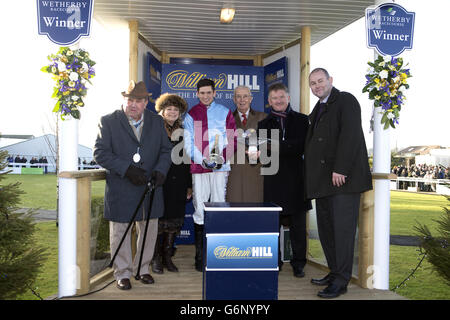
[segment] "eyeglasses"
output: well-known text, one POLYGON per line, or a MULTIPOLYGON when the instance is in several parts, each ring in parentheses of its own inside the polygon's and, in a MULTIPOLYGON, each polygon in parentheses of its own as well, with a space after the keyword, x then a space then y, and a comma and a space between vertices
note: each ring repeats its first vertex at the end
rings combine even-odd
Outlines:
POLYGON ((247 95, 242 95, 244 96, 238 95, 236 95, 236 99, 239 100, 247 100, 251 98, 253 96, 247 95))

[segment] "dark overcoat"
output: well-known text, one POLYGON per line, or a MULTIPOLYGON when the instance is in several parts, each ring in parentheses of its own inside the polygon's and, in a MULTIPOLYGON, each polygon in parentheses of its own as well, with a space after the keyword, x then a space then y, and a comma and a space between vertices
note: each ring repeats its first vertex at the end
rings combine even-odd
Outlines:
MULTIPOLYGON (((260 129, 267 129, 267 137, 271 139, 270 129, 275 129, 279 130, 279 168, 277 173, 273 175, 264 175, 264 202, 272 202, 283 208, 282 215, 291 215, 303 212, 311 209, 311 202, 305 198, 304 181, 304 162, 303 157, 305 140, 308 127, 308 118, 306 115, 290 110, 287 114, 285 125, 285 134, 283 139, 279 122, 273 114, 269 114, 266 118, 258 123, 258 133, 260 129)), ((271 153, 270 157, 277 156, 271 153)))
POLYGON ((315 124, 319 106, 319 101, 315 106, 309 117, 311 124, 308 131, 305 150, 306 188, 308 199, 319 198, 341 193, 360 193, 372 189, 372 182, 364 136, 361 124, 361 109, 357 100, 352 94, 340 91, 333 87, 323 112, 315 128, 315 124), (345 184, 339 188, 332 185, 332 171, 346 176, 345 184))
MULTIPOLYGON (((153 171, 158 171, 166 175, 171 164, 171 153, 172 145, 165 131, 162 118, 148 109, 144 110, 144 122, 139 142, 123 110, 119 109, 101 118, 99 125, 99 131, 94 148, 94 158, 99 165, 106 169, 106 176, 104 218, 110 221, 126 223, 130 221, 142 195, 145 190, 145 186, 137 186, 131 183, 125 174, 129 166, 133 164, 145 170, 148 179, 153 171), (137 150, 139 146, 140 162, 136 164, 132 159, 137 150)), ((157 218, 163 215, 164 208, 163 191, 159 186, 155 191, 150 218, 157 218)), ((145 220, 144 209, 136 215, 135 221, 145 220)), ((144 202, 144 208, 149 208, 149 197, 147 196, 144 202)))
MULTIPOLYGON (((231 170, 228 177, 226 193, 226 202, 263 202, 263 177, 261 174, 261 164, 257 164, 253 165, 249 163, 247 155, 245 158, 245 163, 239 164, 237 155, 235 153, 234 162, 231 166, 231 170)), ((265 118, 268 114, 250 109, 247 121, 245 127, 242 123, 237 108, 233 114, 236 124, 236 129, 242 129, 242 133, 251 128, 257 129, 259 121, 265 118)))
MULTIPOLYGON (((183 218, 185 215, 185 211, 187 191, 188 188, 192 188, 192 176, 190 172, 190 161, 183 161, 180 163, 172 163, 168 172, 166 178, 163 188, 164 194, 164 201, 165 209, 163 217, 167 219, 174 218, 183 218)), ((177 157, 178 159, 183 158, 184 149, 183 148, 183 137, 181 136, 177 138, 173 137, 172 141, 173 147, 172 152, 178 152, 177 157)))

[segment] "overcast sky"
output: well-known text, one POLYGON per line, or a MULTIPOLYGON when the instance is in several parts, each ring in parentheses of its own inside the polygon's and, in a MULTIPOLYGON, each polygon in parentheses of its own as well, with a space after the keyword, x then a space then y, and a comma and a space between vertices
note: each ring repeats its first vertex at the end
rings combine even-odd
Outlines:
MULTIPOLYGON (((449 133, 449 110, 450 104, 447 92, 449 86, 447 76, 450 72, 449 47, 447 38, 450 7, 450 0, 402 0, 397 2, 416 14, 413 50, 405 52, 401 55, 408 64, 413 78, 408 79, 411 87, 406 93, 407 101, 401 112, 400 123, 397 129, 391 131, 391 148, 415 145, 441 145, 450 147, 449 133)), ((51 44, 47 37, 37 35, 36 0, 3 1, 0 13, 0 25, 2 32, 2 48, 0 56, 2 74, 0 78, 3 96, 0 108, 0 133, 5 134, 31 134, 37 136, 52 132, 54 117, 51 112, 54 104, 49 97, 52 93, 53 81, 50 76, 39 71, 41 67, 47 63, 46 56, 58 50, 58 46, 51 44)), ((313 46, 311 50, 311 69, 318 66, 326 67, 334 78, 334 84, 338 89, 350 92, 356 96, 362 106, 362 120, 368 148, 373 146, 373 136, 369 132, 369 122, 372 110, 372 102, 361 91, 365 83, 364 76, 368 67, 366 63, 373 58, 373 50, 366 48, 365 24, 363 18, 313 46)), ((92 148, 97 130, 94 119, 89 125, 83 126, 79 133, 79 143, 92 148)), ((97 110, 95 117, 112 111, 111 104, 100 101, 89 101, 88 108, 94 105, 97 110)), ((9 141, 0 138, 0 147, 9 141)), ((312 104, 316 101, 311 93, 312 104)))

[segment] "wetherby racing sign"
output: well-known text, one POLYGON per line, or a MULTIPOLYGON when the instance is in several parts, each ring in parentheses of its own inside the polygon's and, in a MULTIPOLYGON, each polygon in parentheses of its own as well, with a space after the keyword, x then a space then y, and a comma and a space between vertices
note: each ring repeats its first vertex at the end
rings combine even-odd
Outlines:
POLYGON ((90 23, 94 4, 94 0, 63 1, 59 0, 37 0, 38 22, 38 32, 42 35, 47 35, 50 40, 56 44, 65 46, 70 45, 78 41, 81 36, 89 36, 90 30, 90 23))
POLYGON ((381 5, 374 9, 370 8, 366 9, 366 20, 367 46, 370 48, 375 48, 380 55, 385 55, 396 56, 400 54, 406 49, 412 49, 414 28, 415 13, 406 11, 402 6, 394 3, 387 3, 381 5))

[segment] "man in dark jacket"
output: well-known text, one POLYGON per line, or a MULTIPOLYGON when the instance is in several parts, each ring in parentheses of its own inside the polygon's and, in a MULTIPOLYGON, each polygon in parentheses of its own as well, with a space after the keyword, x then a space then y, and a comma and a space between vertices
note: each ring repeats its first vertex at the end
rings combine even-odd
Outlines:
POLYGON ((154 250, 158 226, 158 218, 162 216, 164 210, 163 191, 161 187, 164 182, 164 178, 171 164, 171 153, 172 145, 167 136, 161 117, 146 109, 149 95, 143 81, 136 84, 132 80, 126 92, 122 92, 124 102, 123 107, 101 118, 99 126, 100 130, 94 148, 94 157, 97 163, 107 170, 106 177, 104 217, 110 221, 110 240, 111 254, 115 253, 144 191, 148 180, 153 177, 156 188, 151 209, 149 228, 145 244, 143 238, 150 201, 148 195, 135 219, 138 236, 137 243, 137 253, 133 264, 131 249, 131 237, 129 231, 114 261, 114 276, 117 281, 117 288, 124 290, 131 289, 131 284, 129 279, 133 273, 140 273, 142 283, 149 284, 155 282, 149 272, 149 266, 154 250), (144 248, 141 269, 137 270, 142 246, 144 248))
POLYGON ((292 110, 289 103, 290 99, 287 87, 280 83, 269 86, 268 99, 272 112, 264 119, 258 123, 258 134, 263 129, 267 129, 267 137, 271 139, 270 150, 272 161, 279 160, 278 171, 274 174, 264 176, 264 201, 274 203, 283 208, 280 217, 280 224, 290 227, 290 237, 293 254, 290 262, 293 268, 294 276, 299 277, 304 277, 303 269, 306 263, 306 211, 312 208, 310 201, 306 201, 304 191, 303 160, 304 144, 308 127, 308 120, 307 116, 292 110), (273 128, 278 132, 278 138, 271 135, 273 128), (274 147, 277 143, 279 148, 274 147))
POLYGON ((354 244, 360 201, 360 193, 372 189, 371 173, 369 168, 367 151, 361 124, 361 112, 359 103, 354 96, 346 92, 341 92, 332 86, 333 79, 325 69, 319 68, 312 71, 309 77, 309 81, 312 92, 319 100, 310 115, 310 125, 307 136, 305 150, 306 186, 308 199, 316 199, 316 208, 319 237, 330 271, 328 275, 322 279, 311 279, 312 283, 318 285, 328 286, 317 294, 324 298, 333 298, 345 293, 352 274, 354 244))

